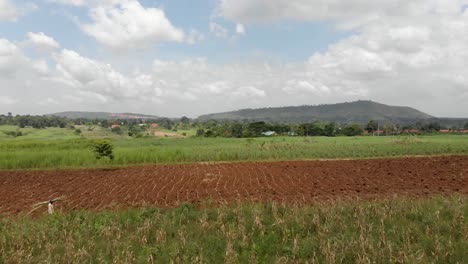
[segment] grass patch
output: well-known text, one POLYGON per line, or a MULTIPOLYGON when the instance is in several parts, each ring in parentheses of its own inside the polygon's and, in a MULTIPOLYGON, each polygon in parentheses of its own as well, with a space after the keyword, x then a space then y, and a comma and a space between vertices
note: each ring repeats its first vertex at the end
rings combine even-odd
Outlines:
POLYGON ((192 262, 199 263, 295 263, 299 262, 322 263, 465 263, 468 258, 468 227, 465 221, 468 216, 468 200, 466 196, 455 195, 450 197, 438 197, 419 199, 394 198, 382 201, 364 202, 335 202, 303 207, 287 207, 274 204, 242 204, 235 206, 216 208, 206 207, 199 209, 187 204, 175 209, 135 209, 119 212, 74 212, 43 217, 38 219, 20 218, 0 218, 0 263, 148 263, 192 262))
POLYGON ((0 169, 49 169, 120 166, 155 163, 182 163, 220 161, 259 161, 317 159, 329 159, 391 157, 425 155, 445 155, 449 154, 462 155, 468 154, 468 135, 445 135, 441 136, 421 136, 412 138, 402 137, 338 137, 334 138, 320 137, 303 138, 299 137, 280 137, 247 139, 225 138, 186 138, 182 139, 154 138, 107 139, 114 147, 115 160, 96 160, 91 149, 94 140, 79 137, 65 140, 25 139, 0 140, 0 169))

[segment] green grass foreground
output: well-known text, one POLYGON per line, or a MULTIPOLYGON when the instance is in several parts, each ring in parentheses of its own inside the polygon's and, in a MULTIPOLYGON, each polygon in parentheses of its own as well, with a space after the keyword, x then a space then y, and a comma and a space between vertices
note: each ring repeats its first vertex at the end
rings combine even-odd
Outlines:
POLYGON ((167 263, 173 262, 194 263, 414 263, 465 263, 468 259, 468 227, 465 221, 468 217, 468 200, 466 196, 455 195, 450 197, 438 197, 419 199, 394 198, 381 201, 363 202, 330 202, 307 207, 286 207, 273 204, 242 205, 220 208, 204 207, 200 209, 187 205, 174 209, 135 209, 119 212, 74 212, 32 219, 28 218, 0 218, 0 263, 167 263))
POLYGON ((436 136, 366 137, 280 137, 247 139, 225 138, 191 138, 179 139, 151 138, 129 139, 108 139, 114 146, 115 159, 111 161, 107 159, 96 160, 92 151, 93 139, 20 139, 0 140, 0 170, 23 169, 50 169, 73 168, 105 167, 157 163, 183 163, 217 161, 246 161, 281 160, 363 158, 388 157, 424 155, 444 155, 448 154, 463 155, 468 155, 468 135, 440 135, 436 136))

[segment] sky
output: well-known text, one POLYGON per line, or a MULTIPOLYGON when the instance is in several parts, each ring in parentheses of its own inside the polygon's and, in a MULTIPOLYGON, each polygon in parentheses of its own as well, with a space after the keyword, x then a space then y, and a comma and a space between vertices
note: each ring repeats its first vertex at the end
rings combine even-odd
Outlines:
POLYGON ((249 108, 323 104, 367 100, 393 105, 410 106, 437 117, 468 117, 468 0, 205 0, 0 0, 0 113, 27 114, 44 114, 65 111, 87 111, 132 112, 171 117, 190 116, 249 108))

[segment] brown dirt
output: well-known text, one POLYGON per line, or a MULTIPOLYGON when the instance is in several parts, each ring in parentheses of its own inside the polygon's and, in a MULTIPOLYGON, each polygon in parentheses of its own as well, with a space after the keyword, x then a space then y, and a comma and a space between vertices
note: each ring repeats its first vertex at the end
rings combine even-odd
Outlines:
POLYGON ((310 204, 317 200, 345 198, 369 199, 380 198, 396 195, 403 196, 424 196, 457 192, 468 195, 468 156, 452 156, 450 157, 427 157, 392 159, 324 161, 301 161, 238 163, 202 163, 183 165, 158 165, 112 169, 98 169, 47 171, 0 171, 0 213, 15 214, 29 211, 32 204, 54 197, 66 195, 67 199, 59 204, 60 210, 81 209, 98 210, 145 206, 168 207, 177 206, 184 202, 198 203, 211 199, 214 204, 221 204, 239 201, 245 202, 272 201, 299 204, 310 204))

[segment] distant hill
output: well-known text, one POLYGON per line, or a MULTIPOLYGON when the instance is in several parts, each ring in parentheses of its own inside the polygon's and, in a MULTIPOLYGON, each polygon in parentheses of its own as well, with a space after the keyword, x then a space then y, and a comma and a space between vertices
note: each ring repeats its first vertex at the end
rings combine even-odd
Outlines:
POLYGON ((76 119, 80 118, 89 119, 155 119, 159 118, 158 116, 138 114, 132 113, 119 113, 97 112, 85 112, 67 111, 69 112, 64 112, 49 114, 49 116, 54 116, 63 117, 71 119, 76 119))
POLYGON ((373 119, 378 121, 405 124, 430 119, 435 117, 409 107, 391 106, 371 101, 356 101, 352 102, 324 105, 310 105, 287 107, 270 108, 250 109, 246 109, 230 112, 203 115, 199 117, 199 120, 238 120, 259 121, 289 123, 314 122, 315 121, 344 123, 357 123, 364 124, 373 119))

